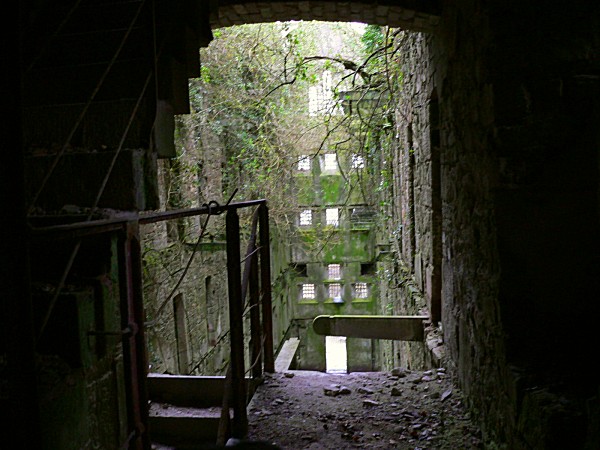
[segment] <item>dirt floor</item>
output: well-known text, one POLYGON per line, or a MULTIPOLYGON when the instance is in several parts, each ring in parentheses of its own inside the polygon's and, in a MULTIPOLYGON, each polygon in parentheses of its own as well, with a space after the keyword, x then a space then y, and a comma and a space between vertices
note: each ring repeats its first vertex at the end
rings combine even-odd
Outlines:
POLYGON ((452 384, 444 369, 422 372, 396 369, 389 373, 367 373, 333 374, 305 371, 292 371, 267 375, 264 383, 258 389, 249 406, 249 439, 273 443, 283 450, 309 449, 313 450, 370 449, 483 449, 479 431, 473 425, 465 409, 460 393, 452 384))

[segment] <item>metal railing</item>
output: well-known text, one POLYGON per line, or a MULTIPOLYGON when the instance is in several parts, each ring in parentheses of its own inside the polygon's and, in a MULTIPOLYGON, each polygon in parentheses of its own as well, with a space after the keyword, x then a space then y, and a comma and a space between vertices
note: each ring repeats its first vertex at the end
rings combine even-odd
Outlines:
POLYGON ((194 216, 226 213, 226 238, 230 339, 230 366, 227 380, 230 384, 233 402, 232 435, 241 439, 246 436, 248 428, 246 407, 247 389, 245 376, 243 315, 245 297, 249 292, 250 324, 251 373, 254 378, 261 377, 263 372, 274 372, 274 357, 272 324, 269 217, 266 199, 250 201, 220 205, 215 202, 201 207, 152 213, 141 216, 135 213, 127 214, 123 217, 30 228, 32 240, 42 243, 57 239, 73 239, 79 242, 83 239, 108 233, 118 235, 118 260, 121 330, 115 331, 105 330, 93 331, 95 335, 105 334, 120 335, 122 340, 126 381, 128 431, 129 429, 128 448, 150 449, 150 441, 147 430, 148 420, 148 396, 146 382, 148 364, 146 351, 142 275, 142 258, 140 234, 140 225, 194 216), (240 245, 240 227, 237 209, 256 207, 253 217, 251 234, 245 258, 241 260, 240 245))

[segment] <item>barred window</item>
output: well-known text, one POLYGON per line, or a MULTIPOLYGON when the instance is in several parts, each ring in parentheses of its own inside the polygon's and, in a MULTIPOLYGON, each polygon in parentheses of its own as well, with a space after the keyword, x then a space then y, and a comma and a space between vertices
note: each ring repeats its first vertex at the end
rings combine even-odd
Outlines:
POLYGON ((339 224, 339 212, 338 208, 327 208, 326 211, 326 223, 327 225, 338 226, 339 224))
POLYGON ((298 161, 297 170, 302 171, 309 171, 311 167, 311 160, 309 156, 307 155, 302 155, 298 161))
POLYGON ((362 155, 358 155, 354 154, 356 155, 352 155, 352 168, 357 169, 361 169, 365 167, 365 163, 364 158, 362 155))
POLYGON ((306 209, 300 212, 299 223, 300 226, 305 226, 312 225, 312 210, 308 209, 306 209))
POLYGON ((328 287, 328 296, 331 298, 341 297, 341 284, 339 283, 330 283, 328 287))
POLYGON ((340 264, 329 264, 328 267, 328 279, 340 279, 341 277, 341 268, 340 264))
POLYGON ((315 299, 315 285, 313 284, 302 284, 302 299, 315 299))
POLYGON ((354 297, 357 298, 368 298, 368 293, 369 289, 368 288, 368 284, 363 282, 358 282, 360 283, 355 283, 354 288, 354 297))

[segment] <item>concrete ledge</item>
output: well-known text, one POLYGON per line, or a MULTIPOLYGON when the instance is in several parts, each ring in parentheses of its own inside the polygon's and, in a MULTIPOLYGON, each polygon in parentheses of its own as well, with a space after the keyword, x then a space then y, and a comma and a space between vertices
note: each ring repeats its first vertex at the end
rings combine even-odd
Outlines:
POLYGON ((424 337, 424 326, 423 322, 429 319, 427 316, 377 316, 355 315, 336 315, 334 316, 319 316, 313 320, 313 328, 315 332, 320 335, 333 336, 341 336, 376 339, 384 339, 410 341, 422 341, 424 337))

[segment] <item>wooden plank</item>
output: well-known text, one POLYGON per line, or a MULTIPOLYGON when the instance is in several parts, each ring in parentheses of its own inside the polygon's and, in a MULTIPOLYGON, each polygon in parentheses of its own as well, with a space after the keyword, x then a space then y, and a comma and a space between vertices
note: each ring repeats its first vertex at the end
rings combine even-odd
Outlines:
POLYGON ((275 372, 283 372, 289 369, 295 355, 295 353, 299 345, 299 339, 295 337, 286 340, 281 349, 275 361, 275 372))

